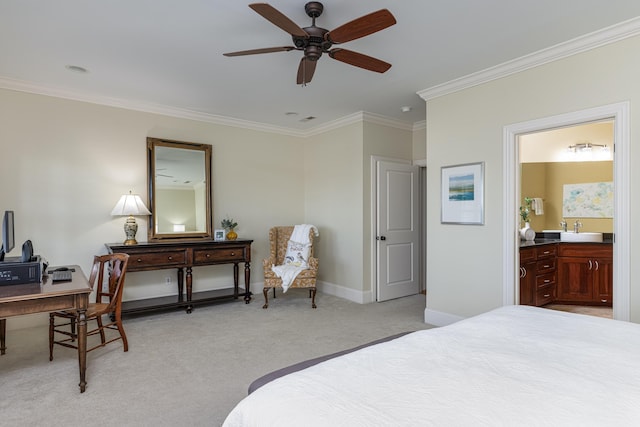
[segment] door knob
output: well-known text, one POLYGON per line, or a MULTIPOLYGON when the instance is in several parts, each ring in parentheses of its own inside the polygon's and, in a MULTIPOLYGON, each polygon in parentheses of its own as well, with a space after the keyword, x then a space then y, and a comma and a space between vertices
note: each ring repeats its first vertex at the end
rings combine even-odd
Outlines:
POLYGON ((382 240, 382 241, 386 240, 386 237, 384 236, 377 236, 376 240, 377 239, 378 240, 382 240))

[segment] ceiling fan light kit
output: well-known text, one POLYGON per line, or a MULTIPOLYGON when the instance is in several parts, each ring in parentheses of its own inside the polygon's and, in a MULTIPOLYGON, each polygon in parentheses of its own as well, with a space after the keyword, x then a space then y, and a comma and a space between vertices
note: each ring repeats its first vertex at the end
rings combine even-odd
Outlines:
POLYGON ((388 63, 360 53, 341 48, 332 48, 334 44, 343 43, 364 37, 394 25, 396 21, 393 15, 385 8, 353 20, 331 31, 315 26, 315 20, 322 14, 324 7, 321 2, 308 2, 305 6, 305 13, 312 18, 312 25, 302 28, 286 16, 267 3, 253 3, 248 6, 269 21, 291 35, 294 46, 287 46, 255 49, 225 53, 224 55, 230 57, 286 51, 299 50, 303 51, 304 55, 299 64, 296 80, 297 84, 305 85, 311 81, 315 72, 317 62, 323 53, 327 53, 331 58, 353 66, 380 73, 385 73, 392 65, 388 63))

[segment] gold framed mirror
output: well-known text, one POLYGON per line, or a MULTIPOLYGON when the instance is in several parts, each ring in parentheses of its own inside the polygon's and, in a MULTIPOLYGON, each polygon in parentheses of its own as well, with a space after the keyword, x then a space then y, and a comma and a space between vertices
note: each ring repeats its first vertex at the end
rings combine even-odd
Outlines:
POLYGON ((148 228, 148 241, 155 241, 167 239, 212 239, 211 172, 211 155, 212 149, 210 145, 153 138, 147 138, 149 207, 151 212, 148 228))

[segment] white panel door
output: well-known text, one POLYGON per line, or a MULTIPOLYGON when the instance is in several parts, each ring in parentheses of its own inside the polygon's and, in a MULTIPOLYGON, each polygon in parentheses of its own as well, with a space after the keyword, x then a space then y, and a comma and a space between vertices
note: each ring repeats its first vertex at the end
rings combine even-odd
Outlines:
POLYGON ((383 301, 419 293, 419 257, 420 231, 419 210, 419 167, 414 165, 384 161, 380 161, 377 165, 377 276, 377 301, 383 301))

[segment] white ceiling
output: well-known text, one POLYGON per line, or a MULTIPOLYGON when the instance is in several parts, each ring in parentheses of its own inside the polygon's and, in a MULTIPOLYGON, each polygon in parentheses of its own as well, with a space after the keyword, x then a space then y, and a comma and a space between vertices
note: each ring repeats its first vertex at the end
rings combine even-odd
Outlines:
MULTIPOLYGON (((640 0, 401 0, 324 0, 324 13, 315 24, 330 30, 351 20, 384 7, 390 9, 398 24, 372 35, 339 46, 382 59, 394 65, 385 75, 367 71, 322 56, 312 82, 304 88, 294 84, 301 52, 295 51, 228 58, 223 52, 291 45, 291 37, 246 6, 249 2, 229 0, 0 0, 0 87, 30 91, 141 109, 191 112, 303 131, 364 111, 411 124, 425 120, 425 102, 415 93, 627 20, 640 15, 640 0), (90 71, 85 74, 69 71, 67 65, 82 66, 90 71), (401 107, 410 105, 412 112, 402 113, 401 107), (310 115, 317 119, 301 121, 310 115)), ((270 4, 304 28, 312 23, 304 11, 305 0, 273 0, 270 4)))

